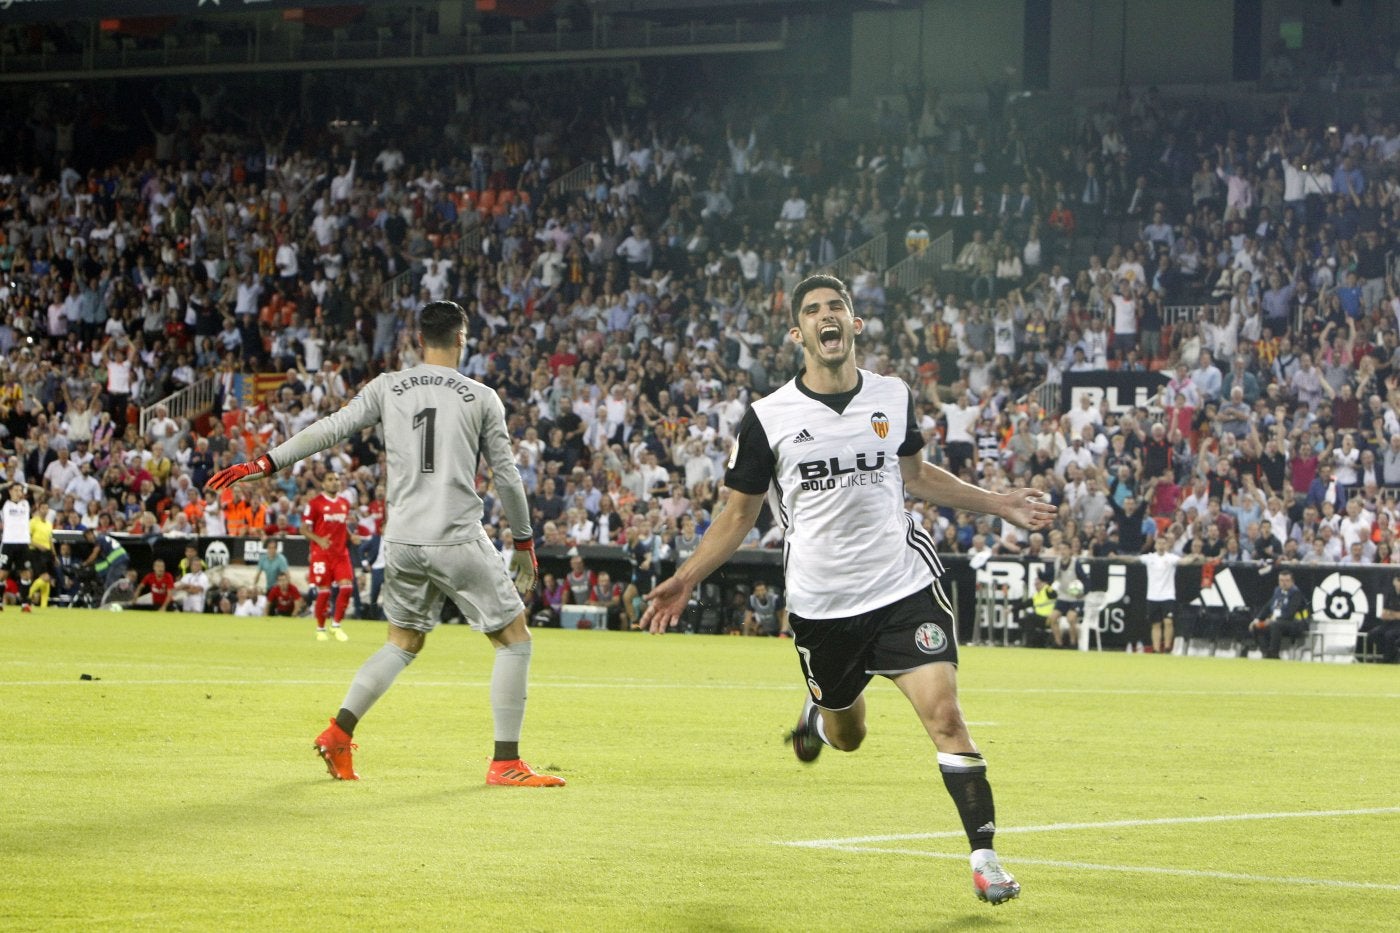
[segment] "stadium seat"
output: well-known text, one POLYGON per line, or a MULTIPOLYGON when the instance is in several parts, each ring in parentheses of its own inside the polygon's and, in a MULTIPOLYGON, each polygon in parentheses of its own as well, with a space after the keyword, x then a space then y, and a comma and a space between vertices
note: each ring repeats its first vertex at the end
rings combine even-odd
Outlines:
POLYGON ((1359 627, 1356 621, 1348 620, 1338 621, 1314 617, 1305 638, 1299 640, 1296 649, 1297 656, 1312 661, 1329 661, 1335 663, 1351 663, 1357 660, 1359 627))

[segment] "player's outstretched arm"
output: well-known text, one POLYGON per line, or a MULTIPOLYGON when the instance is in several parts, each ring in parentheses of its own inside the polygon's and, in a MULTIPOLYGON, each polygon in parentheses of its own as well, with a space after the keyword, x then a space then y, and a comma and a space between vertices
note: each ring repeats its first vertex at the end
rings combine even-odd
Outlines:
POLYGON ((379 423, 384 376, 380 376, 363 387, 359 394, 338 411, 313 423, 276 448, 249 461, 230 466, 214 474, 205 486, 210 489, 221 490, 239 482, 271 476, 275 472, 352 436, 364 428, 379 423))
POLYGON ((646 596, 647 606, 641 620, 642 629, 655 634, 663 633, 676 623, 686 608, 691 591, 724 563, 737 549, 758 518, 764 499, 763 494, 745 494, 731 488, 728 503, 703 536, 695 553, 677 569, 674 575, 654 588, 646 596))
POLYGON ((1020 488, 1004 493, 994 493, 968 483, 941 468, 926 462, 918 454, 900 458, 901 473, 907 491, 936 505, 993 515, 1004 519, 1021 528, 1035 531, 1047 528, 1053 521, 1058 509, 1045 500, 1041 491, 1031 488, 1020 488))

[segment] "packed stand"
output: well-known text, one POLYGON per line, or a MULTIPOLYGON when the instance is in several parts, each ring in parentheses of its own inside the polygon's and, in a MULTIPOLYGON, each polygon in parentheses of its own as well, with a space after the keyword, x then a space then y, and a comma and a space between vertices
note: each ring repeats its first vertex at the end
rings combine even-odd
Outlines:
MULTIPOLYGON (((470 310, 471 332, 462 370, 501 391, 542 545, 622 544, 633 557, 632 591, 642 593, 666 560, 684 558, 726 500, 722 480, 730 440, 748 402, 792 377, 801 355, 787 338, 786 296, 801 278, 883 232, 915 249, 950 230, 956 259, 911 295, 885 289, 880 269, 852 275, 863 367, 903 376, 919 395, 930 458, 992 489, 1033 482, 1062 504, 1060 524, 1043 542, 994 521, 914 507, 947 552, 1031 553, 1067 541, 1075 554, 1141 553, 1165 533, 1176 550, 1217 558, 1393 562, 1400 447, 1395 281, 1386 274, 1396 208, 1400 130, 1376 108, 1336 132, 1282 110, 1254 127, 1146 91, 1085 113, 1070 136, 1028 131, 1030 116, 995 105, 977 120, 943 105, 936 91, 910 93, 905 113, 883 107, 871 134, 851 150, 797 132, 824 108, 783 94, 760 104, 647 92, 658 83, 606 73, 471 86, 458 81, 358 87, 365 99, 394 102, 381 121, 250 117, 215 87, 162 99, 141 154, 80 173, 71 166, 73 130, 33 134, 37 167, 0 176, 4 479, 28 483, 36 514, 57 529, 171 536, 293 534, 325 471, 342 472, 360 536, 372 539, 383 515, 379 440, 368 434, 250 491, 208 500, 202 486, 215 469, 260 452, 341 405, 369 375, 414 362, 413 311, 429 299, 454 298, 470 310), (1030 390, 1073 370, 1159 368, 1171 376, 1150 408, 1119 415, 1087 403, 1063 415, 1038 409, 1030 390), (158 410, 141 435, 137 411, 212 372, 219 396, 207 432, 158 410), (591 160, 593 179, 566 194, 551 194, 550 181, 591 160), (284 373, 280 386, 245 406, 241 392, 263 371, 284 373), (445 128, 417 125, 416 114, 448 112, 445 128)), ((778 547, 782 531, 766 512, 747 545, 778 547)), ((487 511, 500 542, 509 538, 490 494, 487 511)), ((73 117, 38 113, 41 129, 73 117)))

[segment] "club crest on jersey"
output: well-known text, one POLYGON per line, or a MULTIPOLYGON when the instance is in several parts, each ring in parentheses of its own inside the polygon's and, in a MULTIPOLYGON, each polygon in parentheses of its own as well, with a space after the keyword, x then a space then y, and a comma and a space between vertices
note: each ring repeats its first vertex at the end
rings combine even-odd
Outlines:
POLYGON ((947 637, 941 628, 932 622, 925 622, 914 632, 914 640, 919 650, 926 654, 932 655, 941 653, 947 648, 947 637))
POLYGON ((884 412, 876 411, 871 416, 871 424, 872 428, 879 438, 883 439, 887 437, 889 430, 890 423, 888 418, 884 412))

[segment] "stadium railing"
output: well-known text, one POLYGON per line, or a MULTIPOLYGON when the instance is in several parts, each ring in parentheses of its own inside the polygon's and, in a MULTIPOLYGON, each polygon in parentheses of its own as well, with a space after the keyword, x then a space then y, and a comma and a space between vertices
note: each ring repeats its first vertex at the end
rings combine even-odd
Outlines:
POLYGON ((157 408, 164 406, 167 410, 169 417, 178 421, 187 418, 193 420, 213 410, 217 386, 217 379, 210 374, 185 388, 142 408, 139 418, 139 432, 144 438, 149 423, 157 408))
POLYGON ((382 283, 380 287, 380 301, 386 304, 393 302, 400 289, 401 285, 407 282, 416 286, 418 279, 421 275, 421 269, 415 264, 382 283))
POLYGON ((1210 306, 1202 304, 1193 304, 1189 305, 1169 305, 1162 308, 1163 325, 1173 326, 1183 321, 1190 321, 1194 322, 1200 319, 1203 311, 1210 306))
POLYGON ((551 199, 562 197, 590 189, 595 184, 597 165, 592 162, 586 162, 571 169, 549 183, 548 192, 551 199))
POLYGON ((916 294, 926 283, 934 281, 936 271, 952 261, 953 245, 953 231, 946 231, 927 245, 923 250, 914 252, 888 268, 885 273, 885 287, 891 289, 896 289, 907 295, 916 294))
POLYGON ((1048 380, 1037 385, 1026 393, 1019 401, 1023 404, 1033 403, 1039 407, 1041 411, 1058 414, 1061 410, 1061 383, 1048 381, 1048 380))
POLYGON ((852 274, 857 268, 873 270, 877 274, 883 274, 887 267, 888 243, 888 234, 882 233, 839 257, 831 263, 814 271, 822 274, 833 275, 845 282, 849 282, 852 274))

